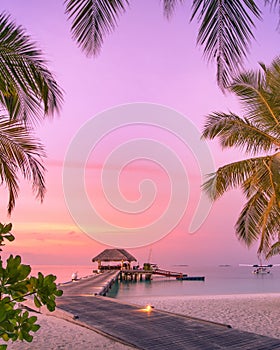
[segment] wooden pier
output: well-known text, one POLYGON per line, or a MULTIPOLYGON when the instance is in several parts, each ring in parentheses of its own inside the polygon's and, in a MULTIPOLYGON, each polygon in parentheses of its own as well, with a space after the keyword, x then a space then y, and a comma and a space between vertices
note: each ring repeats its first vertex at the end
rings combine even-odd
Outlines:
POLYGON ((119 277, 120 281, 124 280, 125 281, 130 281, 128 280, 135 281, 142 281, 143 279, 147 280, 151 280, 153 272, 141 269, 135 270, 130 269, 126 269, 124 270, 120 270, 119 277))
POLYGON ((120 270, 120 274, 119 276, 120 280, 128 280, 135 281, 139 280, 142 281, 143 279, 147 280, 151 280, 153 275, 157 275, 166 277, 171 278, 175 278, 178 280, 202 281, 204 281, 206 277, 202 276, 189 276, 180 272, 176 272, 157 268, 157 269, 152 270, 136 269, 137 270, 131 269, 133 270, 129 269, 120 270))
POLYGON ((59 288, 63 290, 64 294, 68 296, 83 295, 106 295, 111 287, 119 277, 119 271, 106 271, 106 272, 99 274, 94 275, 79 279, 79 280, 59 285, 59 288))
POLYGON ((168 277, 175 277, 173 278, 181 277, 184 275, 183 274, 179 272, 175 272, 161 269, 157 268, 158 269, 145 270, 147 269, 125 269, 120 271, 120 279, 129 280, 136 280, 134 281, 140 280, 140 281, 144 278, 149 281, 152 277, 152 275, 158 275, 168 277))
POLYGON ((153 309, 148 311, 142 307, 121 302, 117 300, 95 295, 98 294, 111 277, 113 277, 113 273, 108 273, 104 280, 97 276, 87 278, 61 286, 64 291, 64 295, 57 299, 58 308, 71 314, 78 323, 128 345, 144 350, 164 350, 168 349, 185 350, 219 350, 223 349, 234 350, 267 350, 280 349, 280 340, 233 329, 226 325, 201 320, 190 317, 174 314, 153 309))

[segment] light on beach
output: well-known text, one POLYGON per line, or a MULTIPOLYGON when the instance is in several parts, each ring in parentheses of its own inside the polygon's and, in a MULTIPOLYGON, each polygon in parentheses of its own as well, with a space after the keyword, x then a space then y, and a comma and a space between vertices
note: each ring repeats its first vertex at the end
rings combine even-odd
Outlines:
POLYGON ((140 310, 147 312, 151 312, 154 307, 152 305, 148 305, 144 308, 140 310))

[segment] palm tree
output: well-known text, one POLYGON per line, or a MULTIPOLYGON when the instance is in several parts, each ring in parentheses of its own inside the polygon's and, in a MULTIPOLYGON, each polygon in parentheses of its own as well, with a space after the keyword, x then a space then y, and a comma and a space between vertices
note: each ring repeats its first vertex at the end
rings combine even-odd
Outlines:
POLYGON ((44 149, 42 145, 33 135, 32 130, 21 122, 14 120, 12 120, 8 117, 0 116, 0 184, 5 184, 8 190, 9 195, 8 204, 8 213, 10 214, 15 206, 15 201, 18 195, 19 189, 19 185, 18 172, 21 172, 24 178, 32 182, 32 187, 36 197, 42 200, 46 190, 45 186, 44 173, 45 169, 41 161, 42 157, 44 157, 44 149))
MULTIPOLYGON (((249 45, 253 37, 254 19, 261 19, 261 12, 254 0, 192 0, 191 21, 196 18, 200 26, 197 38, 197 43, 203 47, 205 59, 215 61, 217 72, 217 81, 219 86, 223 89, 229 85, 231 78, 241 71, 243 61, 247 54, 249 45)), ((73 37, 77 42, 79 47, 89 56, 95 56, 100 52, 105 36, 112 32, 116 27, 120 16, 126 11, 129 6, 131 1, 127 0, 64 0, 66 7, 66 13, 72 22, 71 30, 73 37)), ((163 4, 163 10, 166 17, 170 18, 176 9, 177 5, 189 1, 183 0, 160 0, 163 4)), ((264 0, 264 4, 269 6, 274 10, 280 10, 280 0, 264 0)))
POLYGON ((22 174, 24 178, 32 182, 32 186, 36 196, 42 200, 45 192, 44 169, 41 158, 45 156, 43 146, 34 136, 32 127, 34 123, 59 111, 62 100, 62 92, 54 78, 47 67, 47 63, 44 59, 42 53, 31 40, 20 26, 16 26, 7 15, 1 13, 0 18, 0 183, 6 185, 9 193, 8 206, 8 214, 14 208, 19 189, 18 171, 22 174))
POLYGON ((210 139, 218 138, 223 148, 236 147, 251 155, 251 158, 231 163, 219 168, 216 173, 210 174, 208 180, 203 184, 203 188, 214 201, 231 188, 241 188, 247 200, 240 214, 235 226, 237 237, 248 246, 259 240, 258 254, 272 255, 279 252, 280 230, 280 106, 280 60, 278 56, 269 67, 260 63, 260 69, 243 73, 233 80, 229 90, 235 94, 243 105, 244 117, 239 116, 231 112, 227 113, 216 112, 208 115, 204 126, 203 137, 210 139))
POLYGON ((20 120, 27 122, 38 120, 50 115, 59 110, 62 100, 62 92, 50 71, 48 70, 46 62, 41 51, 37 48, 35 44, 20 26, 15 25, 6 14, 0 14, 0 104, 8 113, 11 120, 20 120))

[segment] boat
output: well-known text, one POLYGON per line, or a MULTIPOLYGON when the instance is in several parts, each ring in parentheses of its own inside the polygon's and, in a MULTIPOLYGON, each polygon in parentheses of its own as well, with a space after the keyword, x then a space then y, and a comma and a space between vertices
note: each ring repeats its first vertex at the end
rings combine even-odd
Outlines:
POLYGON ((205 277, 203 276, 193 276, 184 275, 176 277, 176 280, 181 280, 196 281, 204 281, 205 279, 205 277))
POLYGON ((280 266, 280 264, 270 264, 266 265, 258 264, 239 264, 239 266, 250 266, 254 268, 252 272, 254 274, 258 274, 263 275, 272 273, 271 272, 271 268, 273 268, 275 266, 280 266))
POLYGON ((257 268, 253 270, 252 273, 257 274, 269 274, 270 272, 269 268, 270 268, 273 266, 271 265, 267 266, 254 266, 257 268))

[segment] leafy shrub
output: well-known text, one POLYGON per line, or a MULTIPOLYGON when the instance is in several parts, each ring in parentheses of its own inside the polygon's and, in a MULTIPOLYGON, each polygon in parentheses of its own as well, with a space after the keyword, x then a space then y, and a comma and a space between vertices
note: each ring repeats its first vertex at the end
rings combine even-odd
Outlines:
MULTIPOLYGON (((6 262, 4 268, 2 259, 0 256, 0 338, 7 342, 8 341, 24 340, 28 342, 32 341, 33 337, 29 332, 36 332, 40 327, 36 322, 37 316, 30 316, 29 312, 25 310, 20 306, 19 302, 23 302, 28 297, 32 296, 36 307, 46 306, 49 311, 54 311, 56 306, 55 299, 63 294, 62 290, 58 290, 55 281, 57 277, 51 274, 46 276, 39 272, 37 277, 30 276, 31 270, 30 265, 21 264, 21 257, 10 255, 6 262)), ((11 232, 12 228, 12 223, 5 225, 0 223, 0 248, 5 245, 3 240, 13 241, 15 238, 11 232)), ((6 349, 7 345, 1 344, 0 350, 6 349)))

